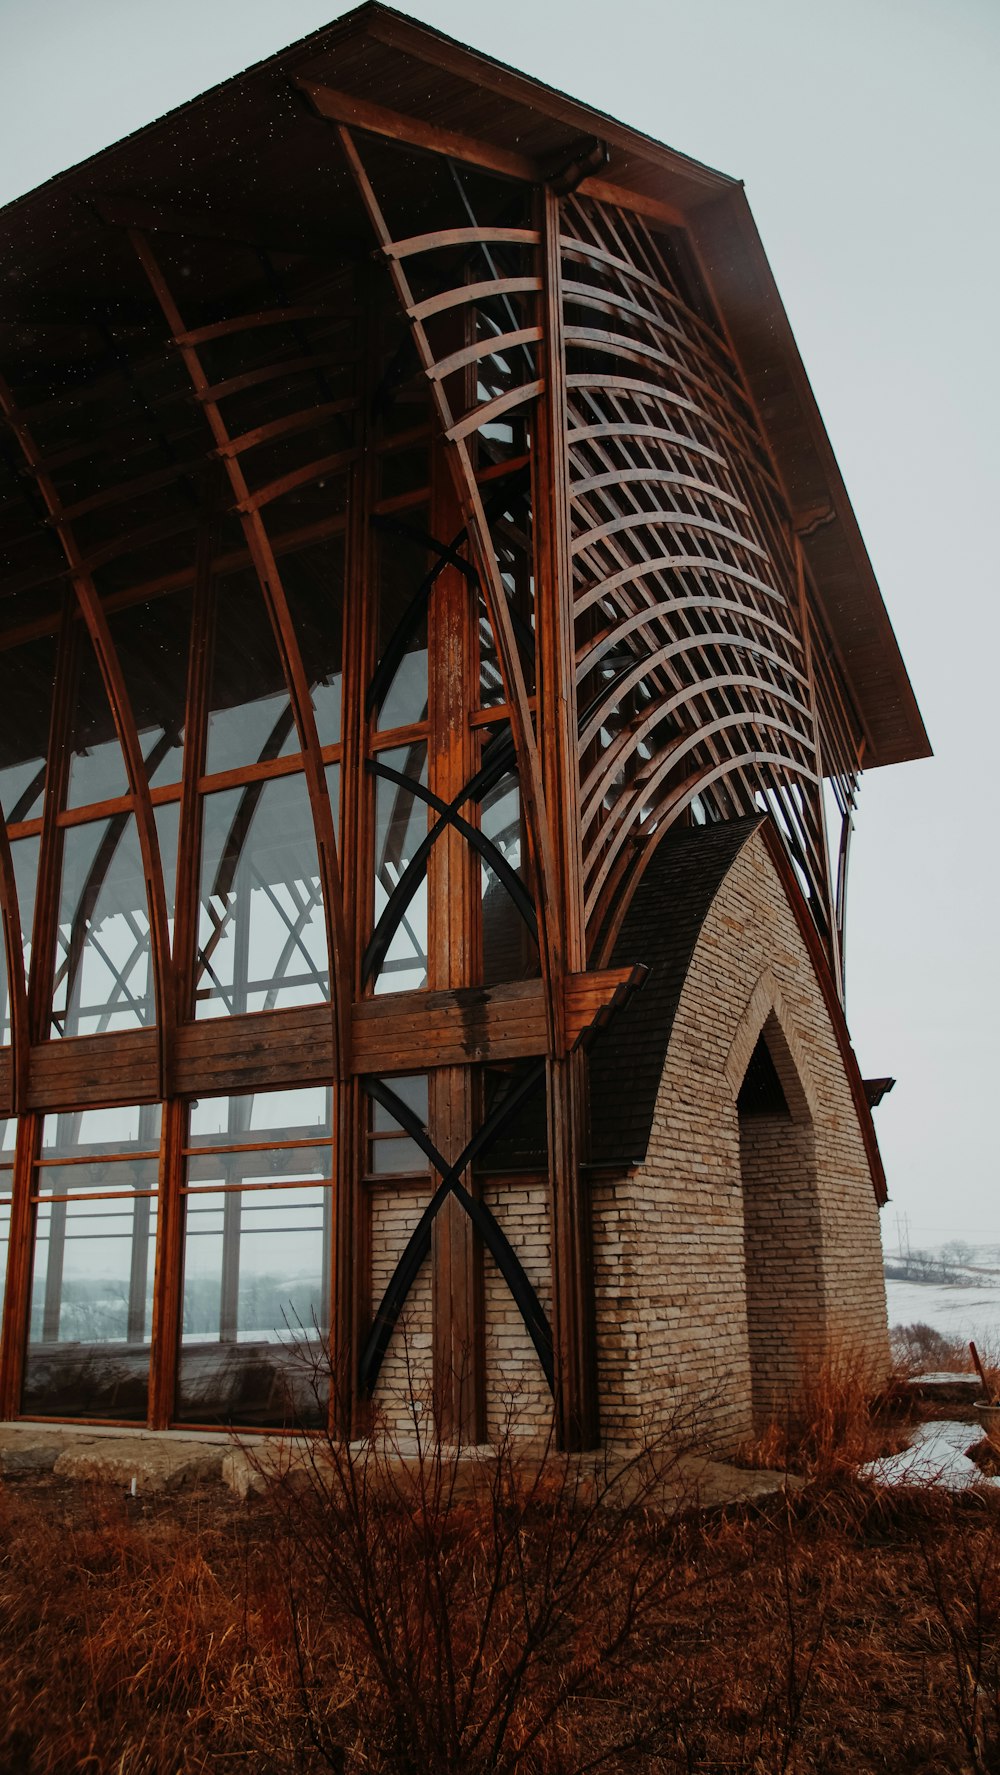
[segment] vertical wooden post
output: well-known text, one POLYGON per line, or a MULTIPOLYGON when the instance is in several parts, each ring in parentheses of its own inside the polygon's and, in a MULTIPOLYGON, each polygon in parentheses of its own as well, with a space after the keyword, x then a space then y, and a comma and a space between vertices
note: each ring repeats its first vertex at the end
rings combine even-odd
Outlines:
POLYGON ((173 1097, 163 1105, 158 1183, 158 1204, 148 1425, 153 1429, 165 1429, 174 1418, 177 1368, 182 1322, 182 1277, 185 1199, 181 1193, 184 1171, 183 1147, 186 1143, 188 1107, 185 1101, 173 1097))
MULTIPOLYGON (((372 585, 370 519, 376 469, 371 433, 371 400, 377 372, 378 328, 372 267, 358 268, 359 362, 358 459, 351 468, 345 549, 344 630, 342 670, 341 793, 339 848, 346 944, 340 961, 331 954, 331 967, 341 967, 340 1001, 349 1006, 360 993, 360 958, 370 863, 367 817, 365 692, 372 666, 372 636, 377 617, 372 585)), ((364 1154, 363 1097, 341 1042, 338 1070, 334 1083, 334 1158, 329 1349, 333 1382, 331 1408, 333 1429, 347 1438, 363 1427, 364 1411, 357 1397, 356 1374, 362 1322, 369 1295, 367 1213, 361 1182, 364 1154)))
MULTIPOLYGON (((433 1385, 441 1434, 465 1441, 479 1441, 485 1435, 482 1254, 469 1217, 452 1197, 436 1217, 432 1233, 433 1385)), ((474 773, 476 763, 469 714, 475 703, 472 636, 474 619, 469 584, 458 570, 448 565, 438 577, 429 609, 429 782, 435 793, 450 803, 474 773)), ((429 984, 435 988, 463 988, 477 977, 478 864, 463 836, 450 827, 434 846, 428 866, 429 942, 429 984)), ((473 1127, 473 1080, 470 1067, 452 1066, 432 1069, 429 1093, 429 1129, 437 1149, 448 1160, 456 1158, 470 1139, 473 1127)), ((440 441, 432 445, 431 534, 448 540, 462 527, 462 515, 440 441)))
POLYGON ((34 1164, 41 1136, 42 1116, 27 1112, 19 1118, 12 1183, 12 1202, 2 1336, 0 1340, 0 1418, 14 1418, 20 1413, 29 1325, 35 1220, 33 1199, 35 1181, 34 1164))
MULTIPOLYGON (((540 195, 543 272, 543 337, 545 394, 539 405, 533 496, 537 558, 538 707, 543 779, 561 904, 562 954, 566 971, 584 971, 587 964, 580 823, 568 465, 558 198, 548 188, 540 195)), ((556 1385, 556 1427, 560 1446, 571 1450, 595 1446, 599 1434, 592 1256, 587 1186, 581 1170, 586 1152, 586 1069, 583 1054, 565 1052, 562 1003, 553 1008, 558 1040, 548 1066, 548 1151, 556 1385)))

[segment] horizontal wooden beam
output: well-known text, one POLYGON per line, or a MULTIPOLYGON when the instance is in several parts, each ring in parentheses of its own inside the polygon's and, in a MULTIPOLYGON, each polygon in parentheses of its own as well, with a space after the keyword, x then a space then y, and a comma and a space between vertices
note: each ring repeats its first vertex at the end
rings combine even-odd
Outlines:
MULTIPOLYGON (((535 185, 544 183, 545 168, 540 161, 496 146, 481 139, 442 128, 325 85, 301 78, 294 82, 323 118, 404 143, 420 150, 436 153, 535 185)), ((596 175, 581 181, 578 191, 599 201, 625 208, 667 225, 684 226, 684 215, 677 207, 647 194, 639 193, 596 175)), ((550 155, 544 164, 552 165, 550 155)))
POLYGON ((501 148, 463 133, 445 129, 316 82, 299 78, 293 83, 310 101, 319 115, 325 119, 396 140, 418 149, 439 154, 529 183, 536 183, 540 177, 538 164, 529 157, 501 148))
MULTIPOLYGON (((493 987, 386 995, 357 1003, 352 1010, 352 1072, 386 1074, 427 1070, 439 1066, 508 1061, 547 1053, 547 1022, 542 981, 536 979, 493 987)), ((333 1047, 328 1005, 317 1005, 185 1024, 177 1028, 167 1066, 170 1093, 185 1096, 260 1090, 327 1081, 333 1077, 333 1047)), ((25 1107, 40 1112, 158 1100, 156 1031, 145 1029, 47 1041, 31 1048, 25 1107)), ((567 1041, 573 1046, 611 1014, 644 977, 643 969, 619 968, 569 976, 564 988, 567 1041)), ((0 1048, 0 1112, 11 1104, 10 1048, 0 1048)))

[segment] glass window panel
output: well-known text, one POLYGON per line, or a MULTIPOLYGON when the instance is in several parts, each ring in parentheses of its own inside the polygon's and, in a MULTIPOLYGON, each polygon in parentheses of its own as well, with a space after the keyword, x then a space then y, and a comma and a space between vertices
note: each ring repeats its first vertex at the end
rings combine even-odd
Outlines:
POLYGON ((179 800, 156 805, 153 810, 166 903, 169 941, 173 946, 180 805, 179 800))
MULTIPOLYGON (((381 778, 376 778, 375 861, 374 906, 376 924, 427 830, 427 805, 409 789, 381 778)), ((427 885, 426 871, 394 934, 375 984, 376 993, 420 989, 427 981, 427 885)), ((378 754, 378 761, 424 785, 426 781, 426 744, 420 743, 378 754)))
MULTIPOLYGON (((508 889, 485 859, 481 859, 483 980, 486 985, 523 978, 538 971, 537 946, 508 889)), ((519 786, 515 776, 506 776, 483 797, 480 810, 481 829, 495 846, 514 873, 523 879, 523 840, 519 786)))
POLYGON ((428 1159, 416 1142, 407 1136, 399 1139, 376 1140, 371 1142, 371 1173, 379 1176, 403 1173, 426 1173, 430 1167, 428 1159))
POLYGON ((15 879, 26 977, 30 966, 33 921, 37 882, 40 839, 37 835, 13 841, 11 845, 11 853, 15 879))
MULTIPOLYGON (((14 841, 10 844, 22 938, 22 952, 26 979, 30 965, 32 928, 36 888, 40 839, 36 836, 14 841)), ((0 1042, 6 1044, 12 1041, 12 1014, 6 956, 4 956, 2 1017, 0 1021, 0 1042)))
POLYGON ((13 1118, 0 1123, 0 1316, 2 1316, 9 1240, 14 1148, 16 1143, 17 1123, 13 1118))
POLYGON ((0 653, 0 702, 5 716, 0 735, 0 806, 8 824, 33 818, 41 813, 49 727, 54 691, 55 641, 49 636, 0 653))
MULTIPOLYGON (((426 1126, 428 1115, 428 1081, 426 1075, 389 1076, 382 1081, 426 1126)), ((389 1132, 397 1130, 400 1125, 387 1109, 381 1103, 372 1099, 372 1127, 374 1132, 389 1132)))
POLYGON ((320 746, 339 744, 341 733, 343 598, 344 592, 344 551, 342 538, 335 538, 282 561, 282 578, 309 684, 320 746))
POLYGON ((190 1185, 204 1188, 209 1186, 222 1187, 251 1183, 258 1185, 299 1181, 305 1183, 328 1182, 331 1176, 332 1154, 328 1143, 317 1147, 272 1149, 254 1152, 242 1151, 219 1153, 191 1153, 188 1166, 188 1180, 190 1185))
POLYGON ((129 788, 125 764, 99 665, 89 638, 81 624, 77 676, 70 737, 70 757, 66 805, 75 808, 125 795, 129 788))
MULTIPOLYGON (((406 537, 383 533, 378 536, 378 651, 380 659, 403 625, 408 625, 414 598, 419 592, 432 565, 432 557, 423 545, 406 537)), ((428 697, 427 622, 425 609, 405 635, 405 650, 385 695, 377 719, 378 728, 384 731, 426 720, 428 697)), ((427 526, 426 513, 406 513, 406 522, 418 528, 427 526)))
POLYGON ((192 600, 191 592, 182 592, 134 605, 111 616, 109 622, 134 716, 151 787, 180 782, 182 772, 184 724, 192 600))
POLYGON ((331 805, 335 838, 339 854, 340 848, 340 803, 341 767, 339 762, 332 762, 326 768, 326 776, 327 790, 331 805))
POLYGON ((156 1203, 148 1197, 124 1197, 113 1199, 39 1203, 37 1220, 23 1410, 48 1415, 84 1416, 144 1420, 147 1410, 149 1353, 156 1232, 156 1203))
POLYGON ((161 1106, 157 1103, 143 1105, 115 1106, 46 1115, 43 1122, 42 1155, 45 1159, 72 1158, 89 1148, 101 1153, 125 1152, 130 1147, 142 1152, 152 1151, 158 1146, 161 1126, 161 1106))
POLYGON ((49 1195, 89 1192, 155 1192, 157 1188, 159 1163, 158 1157, 144 1159, 104 1156, 76 1164, 44 1164, 35 1171, 38 1194, 49 1195))
POLYGON ((273 1425, 287 1422, 314 1425, 325 1421, 327 1384, 316 1386, 309 1348, 327 1329, 331 1190, 315 1187, 298 1190, 250 1191, 187 1198, 178 1415, 182 1421, 273 1425))
POLYGON ((12 1038, 12 1010, 10 996, 6 948, 5 942, 0 939, 0 1042, 9 1043, 12 1038))
POLYGON ((0 1197, 0 1314, 2 1314, 5 1291, 7 1263, 9 1244, 11 1209, 9 1197, 0 1197))
POLYGON ((217 587, 205 771, 215 773, 297 752, 299 744, 274 636, 255 576, 248 573, 227 579, 217 587))
MULTIPOLYGON (((495 510, 490 527, 500 574, 507 596, 526 685, 530 694, 535 688, 534 594, 530 506, 525 498, 514 497, 506 511, 495 510)), ((487 707, 504 701, 504 692, 494 637, 484 601, 479 599, 480 695, 482 706, 487 707)))
POLYGON ((204 800, 196 1016, 209 1017, 319 1002, 329 996, 328 952, 312 815, 304 778, 298 774, 207 795, 204 800))
POLYGON ((262 1132, 273 1135, 276 1144, 282 1140, 332 1136, 332 1094, 328 1086, 317 1085, 290 1090, 208 1098, 192 1101, 190 1108, 190 1143, 202 1142, 217 1145, 244 1140, 256 1141, 262 1132))
POLYGON ((128 813, 65 829, 51 1030, 56 1035, 72 1036, 154 1024, 156 1017, 144 872, 134 816, 128 813))

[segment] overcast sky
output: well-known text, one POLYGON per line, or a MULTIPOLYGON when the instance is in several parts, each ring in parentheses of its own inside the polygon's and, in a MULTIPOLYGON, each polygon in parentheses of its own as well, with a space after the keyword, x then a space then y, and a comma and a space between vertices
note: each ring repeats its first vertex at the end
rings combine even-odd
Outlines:
MULTIPOLYGON (((935 1244, 957 1234, 1000 1243, 1000 1167, 997 1160, 1000 810, 995 771, 1000 703, 1000 606, 995 535, 1000 509, 1000 422, 996 330, 1000 267, 1000 0, 620 0, 595 6, 587 0, 413 0, 415 16, 743 180, 851 496, 937 756, 865 776, 852 862, 848 935, 848 1014, 863 1073, 899 1079, 875 1117, 893 1198, 882 1219, 887 1246, 895 1245, 896 1216, 908 1216, 911 1244, 935 1244)), ((323 0, 0 0, 0 204, 349 9, 323 0)))

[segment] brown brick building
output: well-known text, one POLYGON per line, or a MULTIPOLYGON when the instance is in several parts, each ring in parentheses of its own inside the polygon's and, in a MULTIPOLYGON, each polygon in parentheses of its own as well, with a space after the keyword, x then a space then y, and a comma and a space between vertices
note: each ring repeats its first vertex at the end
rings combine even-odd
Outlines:
POLYGON ((831 1347, 886 1354, 877 1215, 885 1180, 842 1009, 845 868, 861 769, 927 754, 925 730, 740 185, 379 5, 368 5, 22 199, 0 215, 7 272, 0 294, 0 897, 3 916, 0 1407, 8 1415, 261 1427, 332 1414, 345 1430, 432 1389, 448 1428, 481 1437, 511 1408, 523 1428, 555 1421, 564 1444, 636 1436, 696 1389, 720 1443, 745 1433, 831 1347), (333 1385, 311 1391, 303 1358, 328 1349, 333 1385))

